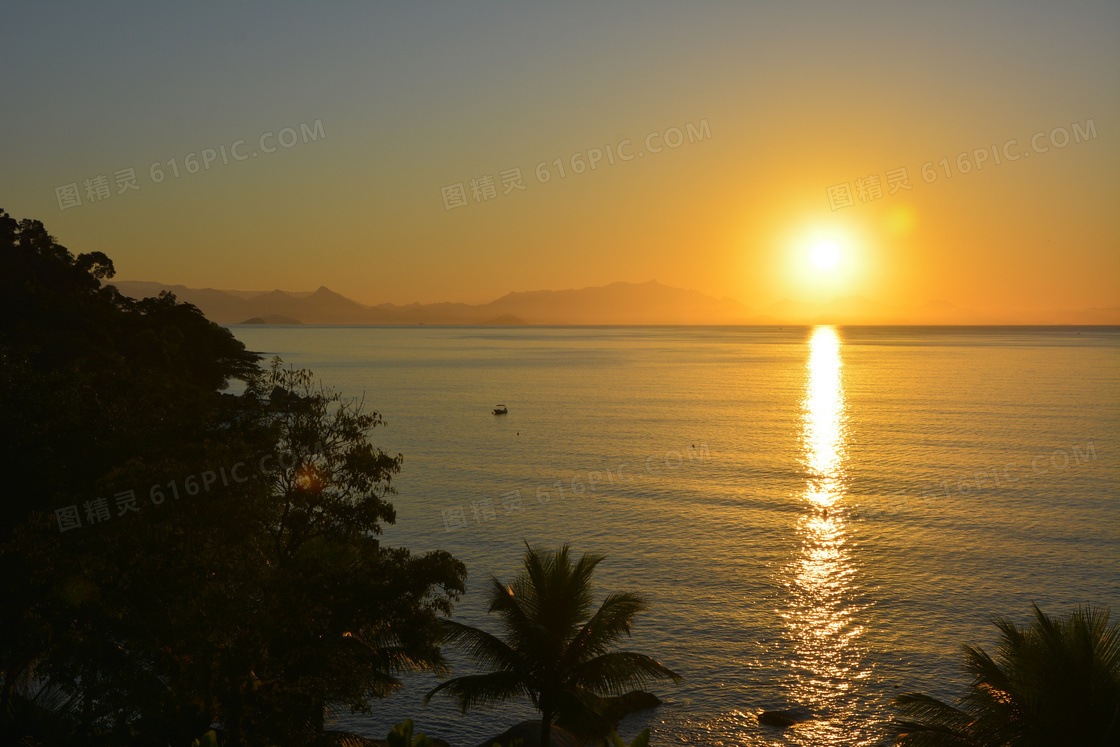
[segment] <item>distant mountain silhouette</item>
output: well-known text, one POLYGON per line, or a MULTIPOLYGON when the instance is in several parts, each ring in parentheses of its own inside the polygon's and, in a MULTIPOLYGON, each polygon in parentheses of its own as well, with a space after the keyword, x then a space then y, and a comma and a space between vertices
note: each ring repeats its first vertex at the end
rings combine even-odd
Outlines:
POLYGON ((624 325, 825 324, 853 325, 928 324, 946 325, 971 324, 1120 324, 1120 307, 1026 311, 982 311, 958 308, 941 299, 911 306, 890 306, 859 296, 841 296, 824 303, 808 303, 785 299, 757 311, 729 298, 718 299, 693 290, 670 287, 654 281, 639 284, 619 282, 603 286, 578 289, 513 292, 487 304, 443 303, 366 306, 323 287, 311 292, 193 289, 183 286, 141 281, 112 282, 126 297, 143 298, 168 290, 180 300, 196 305, 210 320, 223 324, 237 324, 259 319, 266 323, 343 324, 480 324, 495 325, 530 324, 624 325))
POLYGON ((246 320, 282 317, 308 324, 591 324, 726 324, 749 323, 753 315, 749 308, 731 299, 717 299, 692 290, 674 288, 652 281, 643 284, 617 283, 601 287, 555 291, 548 290, 511 293, 488 304, 445 303, 365 306, 323 287, 310 294, 275 290, 267 292, 225 291, 138 281, 113 282, 123 295, 138 298, 156 295, 163 290, 173 291, 179 300, 195 304, 211 320, 224 324, 242 323, 246 320))
POLYGON ((254 317, 240 323, 243 324, 282 324, 280 325, 303 324, 299 320, 276 314, 269 314, 262 317, 254 317))
POLYGON ((684 290, 649 281, 643 284, 618 282, 605 286, 574 290, 513 292, 485 306, 497 314, 514 314, 528 321, 539 320, 544 323, 592 324, 730 324, 748 322, 754 314, 747 306, 730 299, 716 299, 694 290, 684 290))
MULTIPOLYGON (((279 290, 263 293, 245 300, 251 316, 264 317, 271 314, 295 318, 309 323, 328 324, 374 323, 387 320, 378 319, 378 314, 367 307, 330 290, 324 286, 309 295, 299 296, 279 290)), ((200 306, 201 310, 209 316, 206 308, 200 306)))

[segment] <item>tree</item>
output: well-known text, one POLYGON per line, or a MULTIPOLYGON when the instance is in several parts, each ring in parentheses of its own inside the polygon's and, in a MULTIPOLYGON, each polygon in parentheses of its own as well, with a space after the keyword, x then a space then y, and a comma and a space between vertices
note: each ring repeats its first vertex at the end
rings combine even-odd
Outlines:
POLYGON ((1001 642, 994 658, 978 647, 964 646, 964 670, 973 677, 957 708, 921 693, 904 694, 894 700, 902 716, 887 725, 897 744, 907 747, 1036 747, 1120 745, 1120 627, 1109 623, 1108 609, 1081 607, 1064 619, 1048 617, 1034 604, 1034 620, 1023 628, 1002 617, 992 620, 1001 630, 1001 642))
POLYGON ((619 695, 657 679, 681 680, 679 675, 643 654, 610 650, 624 635, 629 637, 634 616, 647 608, 641 596, 621 592, 608 595, 593 615, 592 572, 605 556, 587 553, 574 562, 567 544, 553 553, 526 548, 522 571, 509 586, 491 576, 489 611, 498 613, 506 636, 504 640, 484 631, 448 619, 444 623, 444 640, 462 646, 470 657, 491 672, 453 678, 438 685, 424 697, 426 703, 439 692, 457 699, 463 711, 527 695, 541 714, 541 744, 548 747, 552 723, 558 718, 577 723, 603 718, 598 711, 600 696, 619 695))
POLYGON ((15 221, 0 210, 0 306, 7 317, 0 331, 0 426, 13 437, 0 457, 14 489, 5 491, 0 563, 0 743, 187 745, 220 723, 226 745, 296 744, 320 738, 326 713, 370 709, 373 700, 391 694, 404 670, 445 670, 439 647, 440 621, 463 590, 465 566, 443 551, 414 556, 406 549, 381 546, 381 526, 395 522, 392 481, 403 461, 372 446, 369 437, 382 418, 314 381, 310 372, 285 369, 277 360, 268 371, 226 330, 168 294, 134 302, 101 282, 113 275, 112 263, 102 254, 72 256, 35 221, 15 221), (63 533, 51 512, 54 507, 106 500, 104 518, 63 533), (119 514, 113 497, 133 488, 139 511, 119 514), (223 391, 236 378, 245 384, 238 396, 223 391))
POLYGON ((234 398, 222 393, 230 381, 253 375, 260 357, 250 352, 226 329, 207 320, 193 305, 177 303, 173 295, 137 300, 124 297, 108 282, 116 273, 112 261, 101 252, 74 255, 51 236, 40 221, 14 219, 0 209, 0 369, 0 422, 6 437, 0 460, 6 488, 0 507, 0 543, 34 511, 48 512, 90 490, 123 462, 155 460, 189 449, 197 455, 224 415, 220 410, 234 398))
POLYGON ((28 675, 71 698, 59 700, 59 712, 72 714, 74 743, 187 743, 217 723, 224 728, 226 745, 269 745, 308 742, 323 734, 325 714, 369 710, 373 700, 388 696, 400 686, 399 673, 418 670, 447 671, 439 647, 440 621, 463 590, 465 567, 443 551, 413 557, 407 549, 383 547, 375 536, 396 517, 388 498, 401 461, 370 446, 367 435, 381 418, 332 391, 312 388, 310 372, 285 370, 276 362, 270 372, 250 380, 236 426, 255 436, 267 433, 265 459, 240 459, 242 484, 187 494, 186 464, 122 470, 121 478, 167 492, 165 506, 60 537, 47 521, 28 522, 0 552, 0 566, 21 571, 6 578, 5 592, 27 604, 4 612, 5 627, 13 632, 3 674, 11 692, 42 700, 38 693, 18 689, 28 675), (177 478, 179 496, 172 499, 168 476, 177 478))
POLYGON ((275 742, 287 744, 322 731, 325 711, 369 711, 370 700, 387 696, 401 686, 397 674, 417 670, 447 671, 439 647, 439 614, 450 614, 452 603, 463 590, 466 567, 441 550, 415 558, 404 548, 386 548, 377 539, 383 524, 394 522, 391 477, 399 472, 402 458, 390 456, 369 444, 367 433, 382 423, 379 413, 365 413, 361 404, 314 385, 310 372, 286 370, 275 360, 269 375, 253 382, 247 396, 264 403, 279 431, 277 468, 268 475, 260 551, 267 560, 255 592, 259 601, 244 619, 239 672, 222 682, 253 682, 251 689, 232 687, 226 702, 239 704, 238 722, 275 742))

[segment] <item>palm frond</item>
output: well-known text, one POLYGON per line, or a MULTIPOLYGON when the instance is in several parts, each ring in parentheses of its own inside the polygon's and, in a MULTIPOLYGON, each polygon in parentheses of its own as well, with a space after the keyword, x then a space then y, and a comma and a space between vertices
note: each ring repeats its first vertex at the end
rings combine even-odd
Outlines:
POLYGON ((600 554, 584 554, 573 565, 570 547, 565 545, 555 552, 535 550, 528 547, 523 561, 525 570, 513 583, 513 593, 521 599, 521 604, 527 615, 538 627, 547 629, 552 638, 570 639, 582 622, 588 619, 593 601, 591 579, 595 567, 605 558, 600 554))
POLYGON ((508 644, 488 632, 451 620, 442 620, 443 641, 461 647, 468 656, 481 666, 505 670, 515 669, 519 662, 519 656, 508 644))
POLYGON ((565 664, 570 667, 592 656, 607 652, 610 646, 624 635, 629 635, 632 621, 636 614, 647 609, 644 599, 637 595, 623 592, 609 595, 593 616, 580 630, 569 644, 565 653, 565 664))
POLYGON ((622 695, 649 682, 664 679, 678 681, 681 677, 650 657, 633 653, 608 651, 612 644, 629 633, 632 619, 647 606, 641 596, 625 593, 610 594, 593 615, 592 575, 604 556, 586 553, 575 560, 567 544, 554 552, 537 550, 526 544, 522 570, 508 586, 493 576, 490 581, 490 612, 499 614, 504 629, 502 639, 472 627, 452 622, 445 623, 444 641, 461 646, 472 659, 492 669, 491 673, 457 678, 439 685, 426 696, 425 702, 439 692, 456 698, 464 710, 526 695, 549 716, 567 714, 572 720, 589 723, 601 717, 599 695, 622 695))
POLYGON ((909 693, 895 697, 894 704, 903 717, 888 722, 885 729, 896 738, 896 744, 902 747, 981 747, 970 735, 973 718, 967 712, 921 693, 909 693))
POLYGON ((958 709, 926 696, 912 694, 895 700, 904 717, 889 726, 893 733, 905 736, 900 745, 971 744, 996 747, 1009 745, 1092 744, 1120 744, 1120 628, 1108 622, 1108 610, 1082 606, 1067 617, 1049 617, 1034 604, 1031 624, 1021 627, 1004 617, 991 620, 1002 632, 995 657, 974 646, 964 646, 964 669, 972 678, 958 709), (938 734, 965 742, 937 741, 938 734))
POLYGON ((434 696, 441 693, 456 699, 463 713, 475 708, 489 706, 515 698, 531 694, 523 681, 516 673, 505 671, 497 671, 489 673, 454 678, 441 683, 426 694, 423 700, 426 705, 434 696))
POLYGON ((668 679, 676 683, 682 679, 679 675, 648 656, 632 652, 610 652, 596 657, 579 665, 572 674, 570 682, 600 695, 622 695, 633 689, 642 689, 652 681, 668 679))
POLYGON ((534 606, 533 598, 535 594, 523 590, 519 593, 510 585, 503 584, 497 577, 491 576, 490 581, 490 605, 488 611, 492 613, 498 613, 507 629, 514 630, 521 630, 533 626, 532 617, 533 610, 525 608, 534 606))

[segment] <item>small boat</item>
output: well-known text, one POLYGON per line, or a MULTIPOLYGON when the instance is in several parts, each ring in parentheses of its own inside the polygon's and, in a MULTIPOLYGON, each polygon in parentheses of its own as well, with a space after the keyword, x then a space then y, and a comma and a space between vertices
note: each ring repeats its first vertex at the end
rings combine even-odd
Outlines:
POLYGON ((508 413, 507 407, 503 404, 497 404, 493 411, 494 415, 503 415, 508 413))

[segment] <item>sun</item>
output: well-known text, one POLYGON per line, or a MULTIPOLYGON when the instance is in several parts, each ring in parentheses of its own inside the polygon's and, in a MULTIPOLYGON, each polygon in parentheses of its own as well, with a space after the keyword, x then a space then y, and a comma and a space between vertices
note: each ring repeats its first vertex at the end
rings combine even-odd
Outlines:
POLYGON ((823 221, 817 216, 807 216, 800 221, 791 223, 783 233, 780 243, 775 246, 775 268, 781 274, 776 278, 784 288, 783 293, 800 302, 823 303, 838 297, 866 291, 873 269, 874 243, 859 223, 833 220, 823 221))
POLYGON ((841 253, 840 248, 836 242, 829 240, 825 240, 817 243, 812 247, 810 254, 810 259, 813 265, 819 269, 824 270, 831 269, 837 266, 841 259, 841 253))

